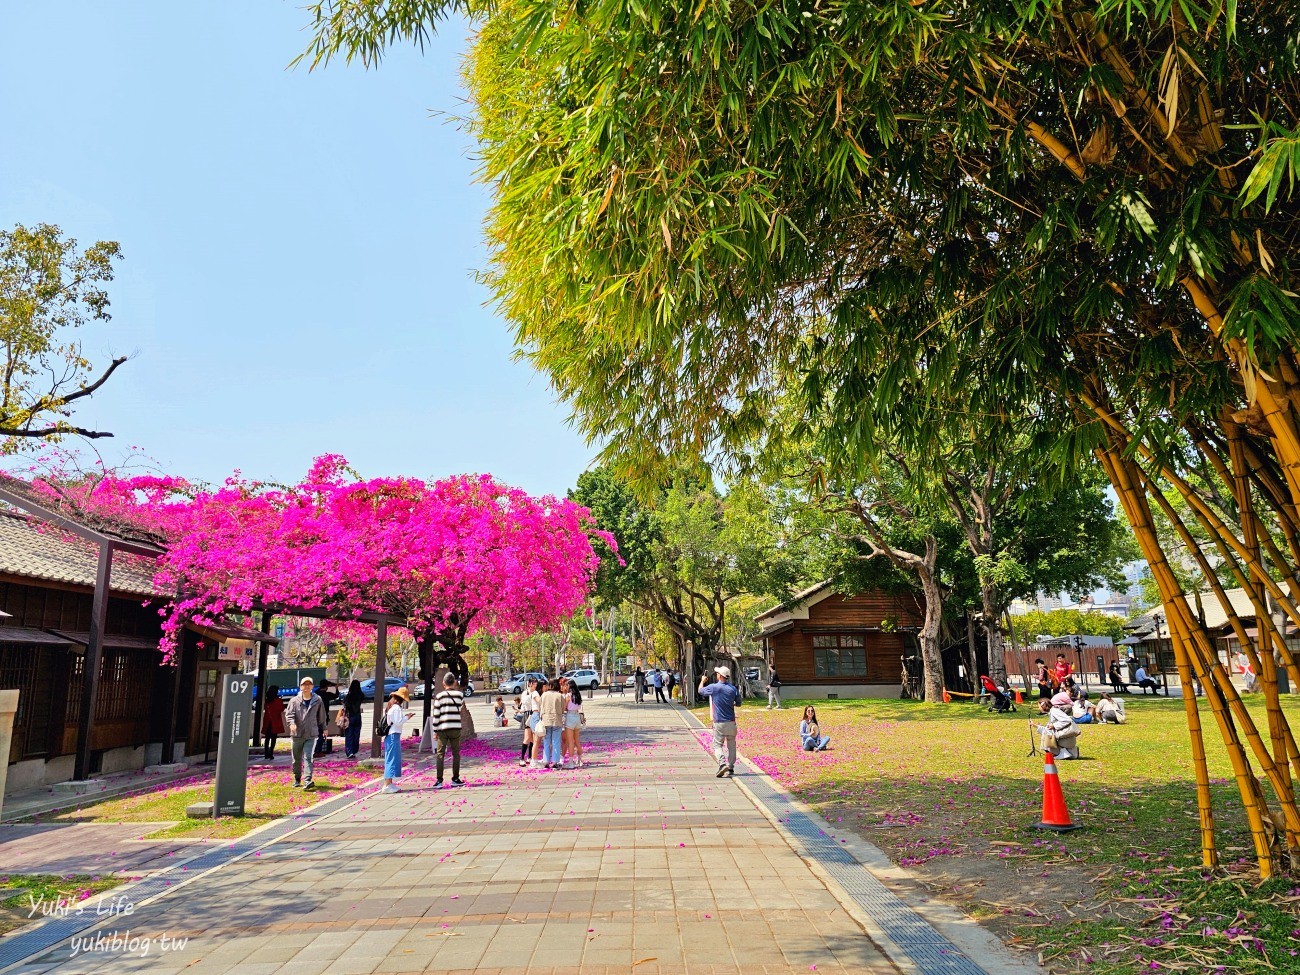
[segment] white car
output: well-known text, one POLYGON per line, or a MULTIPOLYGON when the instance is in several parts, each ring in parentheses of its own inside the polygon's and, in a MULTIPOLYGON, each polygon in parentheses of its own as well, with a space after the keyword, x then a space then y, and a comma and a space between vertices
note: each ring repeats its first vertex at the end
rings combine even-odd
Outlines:
POLYGON ((578 669, 565 675, 582 690, 593 690, 600 686, 601 681, 597 671, 589 669, 578 669))

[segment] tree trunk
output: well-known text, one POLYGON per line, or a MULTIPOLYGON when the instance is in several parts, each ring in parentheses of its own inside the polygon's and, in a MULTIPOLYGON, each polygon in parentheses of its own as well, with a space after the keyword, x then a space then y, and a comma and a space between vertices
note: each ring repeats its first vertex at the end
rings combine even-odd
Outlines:
POLYGON ((968 657, 967 671, 971 686, 972 694, 978 694, 980 689, 977 653, 975 639, 974 624, 969 612, 966 616, 967 643, 968 657))
POLYGON ((1005 665, 1003 633, 999 624, 1000 610, 995 587, 989 582, 981 581, 981 594, 983 614, 983 624, 987 638, 988 667, 989 675, 995 682, 1005 685, 1007 681, 1007 674, 1005 665))
POLYGON ((942 593, 933 568, 932 556, 936 547, 933 543, 927 543, 927 564, 917 568, 925 600, 925 615, 919 638, 923 668, 923 690, 924 700, 929 703, 942 703, 944 690, 943 671, 939 640, 942 612, 942 593))

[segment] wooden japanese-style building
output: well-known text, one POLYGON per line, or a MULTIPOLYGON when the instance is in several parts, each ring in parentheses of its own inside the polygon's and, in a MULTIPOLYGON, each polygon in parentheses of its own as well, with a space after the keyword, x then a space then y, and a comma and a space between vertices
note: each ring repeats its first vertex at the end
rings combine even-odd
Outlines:
MULTIPOLYGON (((229 637, 275 643, 266 633, 231 626, 186 628, 175 667, 162 663, 160 603, 168 596, 154 584, 159 548, 145 541, 111 534, 46 511, 39 517, 13 509, 0 511, 0 607, 9 617, 0 618, 0 688, 20 691, 5 791, 12 793, 90 776, 206 756, 213 751, 222 673, 236 670, 238 662, 218 659, 218 646, 229 637), (88 677, 87 660, 99 662, 88 677)), ((40 509, 0 488, 0 497, 13 504, 40 509)))
POLYGON ((799 698, 834 697, 897 697, 902 680, 903 658, 917 653, 916 631, 923 621, 923 609, 918 599, 909 593, 863 592, 846 595, 835 591, 831 581, 810 588, 756 617, 769 666, 776 667, 787 696, 799 698))

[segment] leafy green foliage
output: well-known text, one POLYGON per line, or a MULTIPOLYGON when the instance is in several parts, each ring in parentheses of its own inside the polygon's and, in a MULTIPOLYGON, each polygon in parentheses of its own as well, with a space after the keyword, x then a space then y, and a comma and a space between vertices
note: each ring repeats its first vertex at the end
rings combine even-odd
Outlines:
POLYGON ((125 359, 115 359, 97 379, 90 376, 94 365, 84 353, 80 341, 70 333, 88 322, 109 321, 109 300, 104 285, 113 279, 112 262, 121 258, 119 244, 104 240, 78 252, 76 239, 65 237, 59 227, 44 223, 31 228, 18 224, 12 230, 0 231, 0 352, 3 356, 3 385, 0 389, 0 434, 5 452, 18 451, 27 440, 55 440, 70 432, 92 438, 112 435, 78 428, 69 419, 72 403, 95 392, 125 359))
POLYGON ((1012 617, 1017 631, 1017 637, 1030 646, 1038 636, 1055 637, 1073 635, 1109 636, 1116 642, 1124 637, 1123 620, 1113 615, 1092 611, 1064 608, 1048 611, 1035 610, 1012 617))

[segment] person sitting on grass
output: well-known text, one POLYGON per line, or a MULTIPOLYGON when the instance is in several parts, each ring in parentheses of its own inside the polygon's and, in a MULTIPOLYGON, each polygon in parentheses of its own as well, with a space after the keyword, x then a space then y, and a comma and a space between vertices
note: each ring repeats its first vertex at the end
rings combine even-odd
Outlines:
POLYGON ((804 751, 823 751, 830 745, 830 737, 821 734, 815 708, 810 705, 805 707, 802 720, 799 727, 801 746, 804 751))
POLYGON ((1073 696, 1071 710, 1073 719, 1078 724, 1084 724, 1093 723, 1099 720, 1097 713, 1097 706, 1093 704, 1082 694, 1073 696))
POLYGON ((1054 757, 1062 760, 1079 758, 1078 737, 1080 730, 1072 715, 1072 702, 1068 694, 1060 692, 1049 701, 1040 702, 1040 713, 1048 718, 1047 724, 1036 724, 1031 717, 1029 724, 1040 733, 1040 746, 1043 751, 1051 753, 1054 757))
POLYGON ((1100 723, 1122 724, 1126 723, 1125 705, 1122 699, 1112 698, 1110 694, 1102 693, 1096 708, 1097 717, 1100 723))

